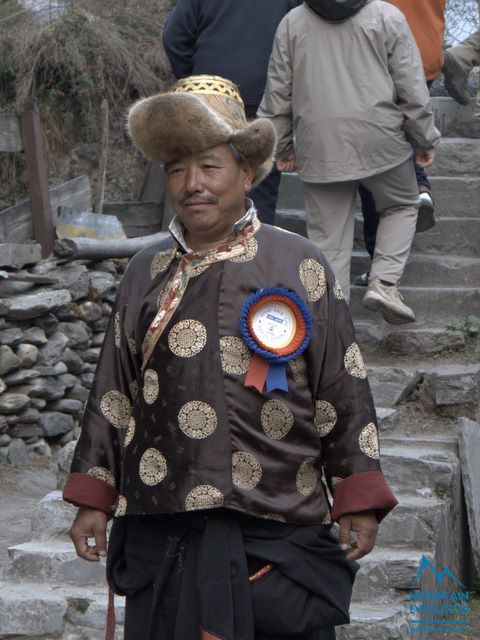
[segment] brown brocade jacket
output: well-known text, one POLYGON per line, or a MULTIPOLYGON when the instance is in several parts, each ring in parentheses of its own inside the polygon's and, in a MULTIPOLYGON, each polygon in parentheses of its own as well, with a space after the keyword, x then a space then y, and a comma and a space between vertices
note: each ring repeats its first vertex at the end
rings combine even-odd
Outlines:
POLYGON ((64 493, 64 500, 105 511, 109 515, 173 513, 221 507, 296 524, 328 523, 346 513, 375 509, 379 520, 397 504, 381 473, 375 411, 366 373, 344 297, 321 253, 311 242, 297 235, 259 223, 255 217, 228 246, 200 253, 185 253, 172 238, 138 253, 130 262, 118 291, 83 420, 83 426, 64 493), (312 338, 303 355, 287 364, 288 391, 260 392, 244 383, 252 355, 243 342, 239 328, 240 309, 249 295, 267 287, 284 287, 301 296, 312 316, 312 338))

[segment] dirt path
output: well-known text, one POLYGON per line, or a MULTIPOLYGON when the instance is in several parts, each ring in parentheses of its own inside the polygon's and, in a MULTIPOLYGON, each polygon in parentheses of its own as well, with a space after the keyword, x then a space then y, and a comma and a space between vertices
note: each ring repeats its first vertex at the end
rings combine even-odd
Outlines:
POLYGON ((6 562, 8 558, 7 548, 12 545, 21 543, 30 540, 31 529, 30 522, 31 514, 38 501, 48 493, 56 488, 56 481, 57 463, 56 459, 44 459, 38 458, 30 461, 25 465, 16 467, 6 464, 0 464, 0 569, 6 562))

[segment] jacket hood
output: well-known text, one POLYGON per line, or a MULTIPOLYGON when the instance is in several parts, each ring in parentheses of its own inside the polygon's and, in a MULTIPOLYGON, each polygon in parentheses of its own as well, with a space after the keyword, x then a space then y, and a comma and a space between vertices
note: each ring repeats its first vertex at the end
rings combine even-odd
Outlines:
POLYGON ((323 19, 328 21, 337 22, 344 21, 350 18, 366 5, 369 0, 305 0, 310 9, 313 11, 323 19))

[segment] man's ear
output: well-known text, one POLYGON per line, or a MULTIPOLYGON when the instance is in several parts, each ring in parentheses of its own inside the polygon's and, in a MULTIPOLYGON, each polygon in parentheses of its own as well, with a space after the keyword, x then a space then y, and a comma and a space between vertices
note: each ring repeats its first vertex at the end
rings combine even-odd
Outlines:
POLYGON ((244 173, 244 181, 245 191, 248 192, 252 189, 252 187, 255 175, 255 169, 252 164, 251 165, 247 160, 243 165, 242 169, 244 173))

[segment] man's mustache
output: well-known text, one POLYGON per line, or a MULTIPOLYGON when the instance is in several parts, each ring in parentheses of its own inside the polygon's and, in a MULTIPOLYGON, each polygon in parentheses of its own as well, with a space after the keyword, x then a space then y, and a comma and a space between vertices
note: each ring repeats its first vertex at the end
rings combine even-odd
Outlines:
POLYGON ((182 206, 188 203, 203 204, 215 204, 219 201, 214 197, 202 197, 194 196, 189 194, 181 198, 179 203, 182 206))

